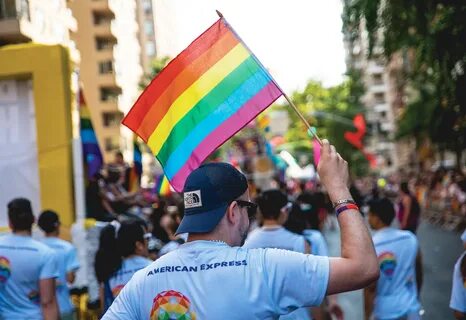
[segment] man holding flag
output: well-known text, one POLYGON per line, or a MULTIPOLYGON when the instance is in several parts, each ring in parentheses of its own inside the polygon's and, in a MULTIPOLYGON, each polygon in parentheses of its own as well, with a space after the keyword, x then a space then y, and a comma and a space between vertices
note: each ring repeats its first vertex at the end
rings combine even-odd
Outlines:
POLYGON ((337 204, 338 219, 341 229, 342 257, 334 258, 316 256, 276 249, 244 249, 238 246, 242 245, 247 234, 249 223, 248 217, 255 213, 256 206, 250 202, 246 178, 229 164, 221 163, 211 163, 194 170, 188 177, 184 189, 185 214, 177 233, 189 232, 188 242, 175 251, 169 253, 134 275, 131 281, 127 284, 103 318, 107 320, 114 319, 162 319, 174 316, 186 319, 265 319, 274 318, 299 308, 319 305, 326 295, 363 288, 378 278, 379 270, 371 238, 357 207, 352 204, 347 186, 348 176, 347 164, 328 142, 324 140, 318 171, 332 201, 337 204))
POLYGON ((266 319, 275 318, 299 308, 319 305, 326 295, 362 288, 377 279, 379 272, 372 241, 362 218, 348 191, 348 165, 328 142, 324 140, 318 172, 336 209, 342 232, 342 258, 331 258, 275 249, 244 249, 239 247, 244 243, 249 227, 249 218, 254 216, 257 207, 250 200, 246 177, 227 163, 211 163, 200 166, 207 156, 269 106, 283 93, 271 76, 220 14, 220 19, 201 35, 162 70, 141 95, 123 122, 146 142, 161 164, 172 187, 178 192, 183 191, 185 215, 176 233, 189 233, 188 241, 178 249, 167 254, 133 276, 102 319, 266 319))

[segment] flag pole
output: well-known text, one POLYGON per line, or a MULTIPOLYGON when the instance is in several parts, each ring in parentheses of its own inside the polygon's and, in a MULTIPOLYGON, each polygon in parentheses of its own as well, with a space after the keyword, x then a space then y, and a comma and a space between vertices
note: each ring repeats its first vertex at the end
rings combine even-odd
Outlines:
MULTIPOLYGON (((280 89, 282 92, 282 94, 292 108, 303 122, 307 128, 307 132, 315 138, 322 147, 322 142, 320 138, 318 136, 315 130, 315 128, 310 126, 310 125, 303 115, 294 104, 287 94, 283 92, 284 91, 280 89)), ((216 10, 217 15, 222 19, 224 19, 224 17, 222 13, 218 10, 216 10)), ((273 78, 272 79, 272 80, 278 88, 280 88, 273 78)), ((231 30, 232 29, 233 32, 233 30, 230 25, 231 30)), ((256 57, 256 60, 260 63, 257 59, 256 57)), ((244 43, 242 40, 240 41, 244 43)))

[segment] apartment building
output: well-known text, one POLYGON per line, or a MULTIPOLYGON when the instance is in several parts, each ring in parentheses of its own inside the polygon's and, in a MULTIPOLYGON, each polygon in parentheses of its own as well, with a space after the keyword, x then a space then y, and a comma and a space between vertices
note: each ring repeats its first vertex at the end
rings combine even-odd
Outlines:
POLYGON ((128 111, 138 94, 138 85, 142 72, 139 61, 140 47, 137 39, 138 27, 136 20, 136 2, 132 0, 125 1, 111 0, 81 0, 69 2, 69 6, 77 20, 79 31, 72 35, 81 54, 80 77, 86 99, 104 158, 106 162, 112 161, 114 152, 126 148, 130 143, 130 133, 120 125, 123 114, 128 111))
POLYGON ((156 46, 154 18, 154 9, 153 5, 152 0, 137 0, 137 20, 139 27, 138 37, 141 48, 140 54, 140 58, 142 69, 145 74, 150 74, 151 62, 156 56, 156 46))
POLYGON ((409 142, 401 142, 395 141, 396 121, 404 104, 404 92, 400 92, 399 82, 398 78, 403 67, 403 56, 397 56, 388 61, 383 57, 380 43, 376 43, 369 59, 368 36, 363 23, 361 23, 356 38, 351 38, 345 33, 346 64, 348 68, 360 71, 366 91, 361 101, 366 109, 365 113, 368 131, 365 141, 367 151, 376 155, 377 163, 377 168, 383 174, 388 174, 408 165, 412 162, 410 150, 411 146, 409 142))

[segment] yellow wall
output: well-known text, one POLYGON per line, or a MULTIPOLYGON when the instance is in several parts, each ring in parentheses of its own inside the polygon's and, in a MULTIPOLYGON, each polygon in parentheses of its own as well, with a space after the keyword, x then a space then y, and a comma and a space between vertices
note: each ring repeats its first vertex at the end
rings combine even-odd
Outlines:
POLYGON ((67 49, 58 45, 51 46, 31 44, 5 46, 0 48, 0 79, 32 79, 36 117, 38 149, 40 192, 41 205, 42 209, 52 209, 59 213, 64 226, 70 226, 74 221, 74 212, 72 156, 71 91, 70 77, 71 67, 67 49))

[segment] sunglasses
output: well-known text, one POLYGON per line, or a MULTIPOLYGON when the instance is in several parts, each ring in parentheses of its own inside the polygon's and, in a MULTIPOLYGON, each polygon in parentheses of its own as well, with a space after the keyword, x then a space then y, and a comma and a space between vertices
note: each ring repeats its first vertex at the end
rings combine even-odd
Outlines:
POLYGON ((238 204, 239 206, 247 208, 248 216, 249 219, 251 219, 255 217, 257 209, 257 205, 254 203, 248 201, 240 200, 235 200, 238 204))

